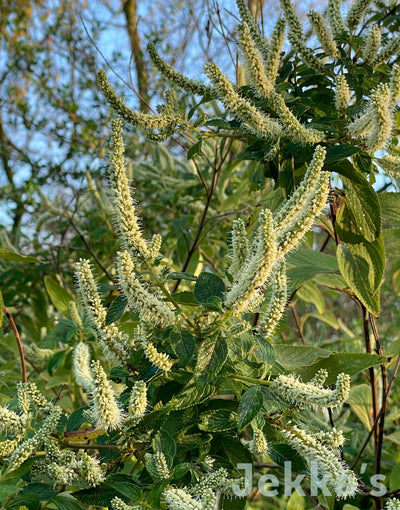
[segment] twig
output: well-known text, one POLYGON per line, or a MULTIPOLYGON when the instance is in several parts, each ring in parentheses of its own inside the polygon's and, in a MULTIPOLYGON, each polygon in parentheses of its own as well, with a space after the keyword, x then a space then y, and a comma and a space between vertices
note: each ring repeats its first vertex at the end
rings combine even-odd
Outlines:
POLYGON ((27 381, 27 375, 25 359, 22 344, 19 333, 17 329, 16 325, 12 317, 5 306, 3 304, 3 311, 4 313, 7 317, 10 323, 14 333, 17 343, 19 351, 21 363, 22 373, 22 380, 25 384, 27 381))
POLYGON ((304 334, 302 330, 297 312, 294 302, 291 302, 289 306, 291 307, 296 324, 300 337, 301 341, 303 345, 306 345, 304 334))

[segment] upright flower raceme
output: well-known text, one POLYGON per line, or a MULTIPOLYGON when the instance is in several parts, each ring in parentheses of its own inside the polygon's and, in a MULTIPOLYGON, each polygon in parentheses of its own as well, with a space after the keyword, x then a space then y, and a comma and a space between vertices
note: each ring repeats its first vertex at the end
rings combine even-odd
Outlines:
POLYGON ((391 94, 389 85, 385 84, 379 84, 371 94, 372 118, 372 131, 366 143, 367 148, 370 153, 373 153, 382 148, 386 145, 391 135, 393 124, 393 113, 391 107, 391 94))
POLYGON ((350 101, 350 89, 347 83, 346 77, 344 75, 340 75, 336 77, 335 100, 335 105, 337 109, 340 113, 344 112, 348 106, 350 101))
POLYGON ((123 416, 116 399, 115 394, 107 377, 99 361, 92 361, 91 365, 93 378, 94 388, 92 392, 92 397, 91 408, 92 414, 97 426, 106 430, 113 430, 117 428, 122 424, 123 416))
POLYGON ((239 218, 233 222, 232 233, 231 231, 232 239, 232 247, 231 264, 228 270, 230 275, 235 279, 237 279, 241 268, 245 262, 248 256, 249 247, 246 232, 246 226, 244 221, 240 218, 239 218))
POLYGON ((282 18, 278 18, 278 19, 272 32, 271 39, 270 47, 264 64, 265 68, 266 77, 270 83, 275 84, 276 79, 278 74, 279 66, 281 58, 281 53, 285 38, 285 33, 286 21, 282 18))
POLYGON ((369 30, 365 43, 362 50, 362 55, 363 59, 366 64, 371 64, 377 56, 380 47, 381 41, 381 32, 379 26, 375 25, 372 25, 369 30))
POLYGON ((89 348, 87 344, 83 342, 80 342, 75 346, 72 361, 72 368, 75 379, 77 383, 81 386, 88 392, 92 391, 93 387, 93 379, 90 367, 90 361, 91 361, 89 348))
POLYGON ((360 22, 367 8, 372 0, 355 0, 352 4, 347 14, 346 20, 346 24, 350 30, 354 30, 360 22))
POLYGON ((328 27, 322 15, 316 11, 312 10, 308 13, 308 17, 315 33, 320 43, 322 48, 327 55, 333 57, 338 57, 338 50, 336 44, 328 27))
POLYGON ((336 37, 343 33, 345 29, 343 21, 340 10, 341 0, 328 0, 327 12, 329 23, 333 33, 334 37, 336 37))
POLYGON ((88 260, 81 260, 75 265, 76 269, 75 273, 78 285, 78 290, 81 302, 89 318, 95 326, 99 336, 99 342, 106 356, 110 357, 115 363, 123 365, 127 363, 128 349, 125 337, 114 324, 107 325, 106 322, 107 311, 103 306, 97 291, 97 287, 91 269, 90 264, 88 260))
POLYGON ((270 50, 270 45, 268 41, 261 32, 250 11, 247 4, 246 0, 235 0, 242 20, 248 25, 252 39, 253 39, 264 60, 267 60, 270 50))

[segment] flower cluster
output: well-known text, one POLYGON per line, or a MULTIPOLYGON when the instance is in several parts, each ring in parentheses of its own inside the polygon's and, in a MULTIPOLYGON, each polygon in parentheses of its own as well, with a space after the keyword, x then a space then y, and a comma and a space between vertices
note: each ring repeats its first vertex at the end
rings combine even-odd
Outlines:
POLYGON ((93 384, 91 408, 91 412, 97 426, 106 430, 112 430, 121 426, 123 418, 123 415, 117 402, 115 394, 109 381, 99 361, 92 361, 91 366, 93 380, 93 384))

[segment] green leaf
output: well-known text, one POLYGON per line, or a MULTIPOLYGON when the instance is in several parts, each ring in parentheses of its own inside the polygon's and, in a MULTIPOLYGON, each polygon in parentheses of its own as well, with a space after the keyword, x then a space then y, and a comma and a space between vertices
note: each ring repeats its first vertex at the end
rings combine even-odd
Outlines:
POLYGON ((174 327, 169 336, 170 343, 173 350, 183 364, 186 365, 192 357, 194 353, 196 344, 195 339, 191 333, 186 329, 174 327))
POLYGON ((155 436, 152 443, 153 449, 154 451, 158 451, 163 453, 172 459, 176 456, 176 443, 174 439, 169 432, 168 433, 165 429, 161 429, 155 436))
POLYGON ((287 503, 286 509, 289 510, 303 510, 306 508, 305 503, 306 498, 303 496, 297 493, 296 489, 292 494, 291 494, 287 503))
POLYGON ((361 384, 356 386, 351 389, 350 394, 348 401, 353 411, 359 419, 368 430, 371 428, 370 411, 372 407, 372 401, 371 388, 366 384, 361 384))
POLYGON ((195 298, 193 292, 189 291, 184 291, 173 294, 174 299, 177 303, 186 306, 194 306, 198 307, 199 305, 198 301, 195 298))
MULTIPOLYGON (((386 256, 390 258, 398 258, 400 254, 400 228, 392 228, 383 230, 383 238, 386 256)), ((400 207, 400 202, 399 205, 400 207)))
POLYGON ((226 340, 220 333, 215 336, 210 338, 206 338, 201 344, 198 352, 197 361, 195 372, 197 375, 201 374, 206 378, 214 379, 217 374, 218 374, 225 363, 228 355, 228 348, 226 340))
POLYGON ((296 473, 307 473, 307 467, 302 457, 298 454, 296 450, 289 445, 283 443, 271 444, 268 454, 275 463, 284 468, 285 462, 291 462, 292 471, 296 473))
POLYGON ((338 246, 337 251, 338 264, 342 275, 347 284, 368 310, 376 316, 379 316, 380 302, 379 288, 381 281, 385 265, 385 258, 382 235, 372 243, 367 243, 352 245, 346 245, 342 244, 338 246))
MULTIPOLYGON (((91 505, 103 507, 111 507, 111 501, 114 497, 122 495, 115 489, 106 483, 101 485, 94 488, 82 490, 74 492, 74 496, 77 500, 85 505, 91 505)), ((80 507, 79 510, 83 510, 80 507)))
POLYGON ((227 430, 236 429, 237 425, 237 414, 229 409, 215 409, 217 410, 208 411, 200 415, 200 422, 197 427, 201 430, 209 432, 222 432, 227 430))
POLYGON ((227 459, 232 465, 236 470, 239 463, 252 463, 252 458, 250 453, 247 448, 243 445, 241 443, 238 439, 234 439, 228 436, 229 435, 224 435, 222 439, 222 447, 225 453, 227 459))
POLYGON ((202 139, 200 139, 190 148, 187 154, 187 158, 188 160, 192 159, 201 152, 202 144, 202 139))
POLYGON ((331 355, 327 358, 319 360, 311 366, 298 370, 299 375, 306 381, 311 379, 317 371, 323 368, 327 370, 329 375, 325 383, 327 385, 334 384, 339 373, 346 373, 351 376, 356 374, 370 367, 381 364, 386 363, 388 359, 384 356, 380 356, 376 354, 360 353, 331 353, 331 355))
POLYGON ((39 510, 41 506, 39 496, 36 494, 19 494, 13 498, 11 502, 7 505, 7 509, 25 507, 29 510, 39 510))
POLYGON ((114 489, 131 501, 137 501, 142 498, 142 491, 140 487, 132 483, 124 481, 114 481, 111 486, 114 489))
POLYGON ((66 431, 70 432, 72 431, 79 430, 84 423, 88 422, 88 418, 85 412, 85 411, 89 409, 89 406, 84 406, 86 407, 82 407, 75 410, 69 415, 67 423, 66 431))
POLYGON ((391 490, 394 490, 400 487, 400 463, 397 463, 393 468, 390 475, 390 483, 389 485, 391 490))
POLYGON ((177 394, 164 406, 172 410, 176 410, 185 409, 204 402, 215 392, 215 387, 209 384, 199 385, 194 385, 194 384, 185 388, 177 394))
POLYGON ((331 351, 311 346, 302 346, 278 344, 274 346, 275 350, 275 360, 279 363, 287 370, 296 370, 305 366, 311 366, 318 360, 322 358, 328 358, 332 353, 331 351))
POLYGON ((2 327, 3 319, 3 310, 4 304, 3 295, 1 291, 0 292, 0 328, 2 327))
POLYGON ((328 147, 326 156, 325 161, 327 163, 333 163, 341 161, 357 153, 362 149, 353 145, 341 144, 343 145, 337 145, 328 147))
POLYGON ((118 295, 112 302, 110 306, 107 311, 106 318, 106 325, 110 325, 122 317, 128 303, 126 296, 122 295, 118 295))
POLYGON ((386 436, 385 435, 385 440, 386 439, 393 442, 398 445, 400 445, 400 431, 396 431, 396 432, 390 434, 386 436))
POLYGON ((381 234, 382 218, 380 205, 377 194, 369 183, 362 174, 358 173, 357 180, 349 179, 345 177, 341 176, 344 186, 347 203, 354 216, 359 232, 368 242, 372 242, 381 234))
POLYGON ((289 285, 293 289, 297 289, 304 283, 322 274, 327 274, 340 275, 339 269, 337 264, 336 257, 322 253, 312 251, 312 250, 300 249, 289 255, 287 259, 288 269, 287 273, 289 285))
POLYGON ((384 192, 378 194, 378 198, 381 206, 383 218, 386 220, 392 220, 396 222, 400 222, 400 206, 399 208, 400 200, 400 192, 384 192))
POLYGON ((172 272, 168 274, 167 279, 176 280, 181 280, 196 281, 197 279, 198 278, 194 275, 186 272, 172 272))
POLYGON ((0 487, 0 502, 4 502, 7 498, 16 493, 20 491, 21 491, 21 487, 18 487, 14 485, 8 485, 2 484, 0 487))
POLYGON ((298 290, 296 296, 306 302, 314 304, 320 314, 323 314, 325 311, 325 302, 324 297, 320 290, 316 286, 309 283, 304 283, 298 290))
POLYGON ((43 262, 34 257, 21 255, 13 251, 8 250, 0 248, 0 258, 4 260, 11 261, 26 263, 38 263, 42 264, 43 262))
POLYGON ((51 501, 59 510, 82 510, 82 508, 75 497, 74 497, 76 493, 74 493, 74 496, 67 492, 63 492, 54 497, 51 501))
POLYGON ((48 294, 53 305, 64 315, 69 315, 69 302, 73 301, 73 297, 62 287, 55 280, 48 276, 45 276, 44 279, 45 287, 48 294))
POLYGON ((30 483, 23 488, 23 493, 30 493, 37 494, 41 501, 45 501, 49 500, 54 497, 58 494, 56 490, 48 485, 41 483, 30 483))
POLYGON ((254 418, 262 408, 263 404, 263 396, 261 392, 259 387, 253 386, 243 394, 240 400, 238 411, 238 428, 241 432, 254 418))
POLYGON ((222 301, 225 291, 225 286, 223 280, 218 276, 212 273, 206 272, 202 272, 197 279, 194 289, 194 296, 197 301, 202 304, 205 305, 209 304, 214 297, 219 297, 222 301))

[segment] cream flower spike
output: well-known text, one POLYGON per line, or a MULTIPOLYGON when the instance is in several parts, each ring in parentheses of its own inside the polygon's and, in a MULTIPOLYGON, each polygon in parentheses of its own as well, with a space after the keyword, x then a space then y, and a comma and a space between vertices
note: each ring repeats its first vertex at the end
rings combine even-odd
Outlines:
POLYGON ((185 76, 181 73, 177 71, 171 66, 164 61, 157 51, 156 46, 152 43, 148 43, 147 48, 148 52, 151 59, 156 68, 167 78, 172 82, 182 89, 193 94, 203 95, 208 94, 212 96, 214 95, 214 91, 212 87, 206 85, 196 80, 193 80, 185 76))
POLYGON ((229 273, 233 278, 235 280, 239 277, 239 273, 245 262, 248 256, 249 248, 245 222, 241 218, 237 218, 233 223, 231 234, 232 236, 232 259, 231 264, 228 270, 229 273))
POLYGON ((292 195, 280 208, 275 215, 274 221, 277 233, 283 231, 289 224, 295 220, 305 207, 311 195, 315 189, 320 178, 326 155, 326 150, 320 146, 316 146, 313 156, 305 175, 301 183, 292 195))
POLYGON ((315 475, 323 475, 327 480, 327 485, 335 492, 337 499, 346 498, 354 496, 358 487, 358 481, 354 473, 350 470, 346 469, 340 459, 338 459, 332 450, 319 442, 317 438, 295 426, 290 429, 282 429, 281 434, 287 442, 292 447, 311 465, 316 464, 318 471, 315 475))
POLYGON ((274 85, 278 74, 281 57, 282 48, 285 40, 285 35, 286 21, 282 18, 278 18, 273 30, 271 37, 270 49, 264 63, 266 76, 269 81, 274 85))
POLYGON ((381 41, 381 33, 380 29, 378 25, 372 25, 369 30, 365 43, 362 49, 362 57, 365 64, 371 64, 377 56, 380 47, 381 41))
POLYGON ((337 110, 341 113, 343 113, 349 105, 350 99, 350 89, 347 83, 346 77, 344 75, 340 75, 336 77, 335 100, 335 105, 337 110))
POLYGON ((372 63, 373 66, 376 66, 388 60, 393 56, 397 54, 400 50, 400 37, 393 37, 388 43, 382 46, 377 56, 372 63))
POLYGON ((281 259, 276 265, 273 271, 272 284, 272 294, 266 310, 260 313, 260 320, 257 329, 257 335, 264 341, 270 342, 273 336, 274 332, 284 313, 287 303, 287 289, 286 266, 284 259, 281 259))
POLYGON ((97 426, 106 430, 113 430, 121 426, 123 420, 123 416, 116 399, 116 397, 111 385, 99 361, 92 361, 91 366, 92 374, 94 385, 92 392, 91 412, 97 426))
POLYGON ((349 124, 347 126, 348 131, 351 136, 358 137, 365 137, 370 135, 373 128, 372 125, 373 113, 373 109, 370 103, 364 108, 362 115, 349 124))
POLYGON ((235 90, 231 82, 222 72, 216 64, 209 63, 205 65, 205 71, 214 85, 217 91, 218 97, 228 111, 236 118, 244 123, 244 127, 250 132, 259 137, 270 139, 279 137, 282 133, 282 129, 279 123, 262 113, 246 99, 240 96, 235 90))
POLYGON ((372 120, 373 129, 366 143, 367 150, 372 154, 385 147, 391 135, 393 126, 393 112, 391 106, 391 92, 388 84, 380 84, 371 92, 372 120))
POLYGON ((104 70, 99 70, 97 76, 97 84, 99 88, 103 93, 108 103, 117 114, 127 122, 134 126, 137 126, 147 132, 152 132, 158 130, 162 130, 176 126, 182 121, 181 117, 169 111, 168 113, 164 110, 161 114, 153 115, 144 113, 136 112, 127 107, 124 102, 113 89, 108 81, 107 76, 104 70))
POLYGON ((114 324, 106 325, 106 319, 107 311, 103 306, 97 291, 97 287, 88 260, 81 260, 75 266, 75 274, 77 281, 80 300, 89 318, 94 325, 99 335, 99 343, 106 356, 110 358, 112 362, 123 365, 127 363, 128 353, 128 349, 125 338, 114 324))
POLYGON ((307 15, 323 50, 328 56, 336 58, 339 56, 338 50, 336 44, 328 27, 322 15, 318 11, 311 10, 307 15))
POLYGON ((308 128, 300 123, 298 119, 297 119, 286 105, 284 99, 279 93, 274 93, 274 104, 280 120, 286 129, 286 134, 292 139, 304 143, 314 144, 323 140, 325 136, 321 132, 311 128, 308 128))
POLYGON ((24 434, 26 427, 26 421, 23 416, 19 415, 13 411, 5 407, 0 407, 0 431, 2 431, 14 435, 19 435, 24 434))
POLYGON ((303 383, 295 375, 279 375, 273 382, 271 386, 271 390, 284 399, 291 403, 301 407, 311 407, 315 406, 328 407, 336 407, 346 402, 349 396, 350 388, 350 378, 347 374, 341 373, 337 377, 335 390, 325 389, 320 387, 312 383, 303 383))
POLYGON ((117 497, 114 497, 111 502, 111 506, 112 510, 141 510, 144 508, 140 505, 136 505, 132 506, 128 505, 121 499, 117 497))
POLYGON ((83 342, 80 342, 75 346, 72 358, 72 370, 77 384, 83 387, 86 392, 92 392, 94 383, 91 371, 90 364, 91 359, 90 354, 89 348, 87 344, 83 342))
POLYGON ((136 331, 137 331, 136 336, 141 342, 143 346, 145 356, 151 363, 164 372, 168 372, 171 368, 173 364, 170 358, 167 354, 158 352, 156 348, 151 342, 148 337, 149 335, 147 330, 148 326, 142 323, 137 326, 136 331))
POLYGON ((323 172, 317 182, 315 189, 310 195, 305 205, 293 222, 280 232, 277 237, 278 251, 281 257, 286 254, 297 246, 304 236, 312 227, 315 221, 315 218, 318 217, 326 206, 329 193, 329 172, 323 172))
POLYGON ((334 37, 337 37, 338 35, 342 34, 345 29, 343 21, 340 10, 341 0, 328 0, 327 13, 330 27, 333 33, 334 37))
POLYGON ((390 499, 386 502, 385 509, 386 510, 400 510, 400 500, 398 499, 390 499))
POLYGON ((163 492, 163 496, 165 501, 167 505, 168 510, 202 510, 200 502, 195 499, 183 489, 170 487, 163 492))
POLYGON ((246 67, 252 82, 256 88, 257 94, 260 98, 266 98, 270 97, 274 89, 274 85, 267 77, 263 61, 253 40, 251 37, 249 28, 247 23, 243 22, 243 25, 239 26, 239 40, 240 44, 246 64, 246 67))
POLYGON ((128 427, 132 427, 137 425, 142 419, 145 414, 146 409, 147 405, 147 389, 145 381, 136 381, 131 391, 128 407, 128 415, 125 421, 124 425, 128 427))
POLYGON ((241 313, 246 310, 249 304, 256 296, 269 278, 277 256, 277 248, 273 223, 272 212, 266 209, 260 212, 259 219, 259 225, 257 233, 257 248, 255 253, 243 269, 240 277, 226 296, 226 306, 236 314, 241 313))
POLYGON ((256 46, 260 52, 264 60, 266 61, 268 57, 270 49, 270 45, 268 41, 265 37, 261 32, 248 7, 246 0, 236 0, 236 2, 242 21, 248 25, 250 32, 252 38, 256 46))
POLYGON ((400 99, 400 65, 398 64, 394 64, 390 75, 390 80, 389 84, 391 96, 391 104, 395 107, 396 107, 400 99))
POLYGON ((360 23, 365 12, 372 0, 354 0, 348 11, 346 19, 346 24, 350 31, 354 30, 360 23))
POLYGON ((153 294, 146 290, 136 276, 134 270, 134 265, 131 256, 127 251, 117 253, 117 268, 120 286, 128 299, 129 305, 139 313, 141 320, 151 323, 159 327, 165 327, 176 323, 176 316, 166 304, 153 294))
POLYGON ((268 443, 266 439, 262 430, 254 426, 253 429, 253 438, 247 446, 249 450, 252 454, 258 455, 262 455, 268 451, 268 443))

